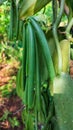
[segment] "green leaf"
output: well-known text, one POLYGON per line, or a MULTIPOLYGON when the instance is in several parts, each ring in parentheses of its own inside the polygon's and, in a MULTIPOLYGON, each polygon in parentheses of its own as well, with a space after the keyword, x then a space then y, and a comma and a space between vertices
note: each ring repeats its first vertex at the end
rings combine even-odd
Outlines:
POLYGON ((64 73, 62 74, 61 75, 61 76, 55 78, 53 87, 54 93, 54 102, 56 114, 58 124, 59 128, 59 130, 73 130, 73 81, 70 77, 70 76, 64 73))

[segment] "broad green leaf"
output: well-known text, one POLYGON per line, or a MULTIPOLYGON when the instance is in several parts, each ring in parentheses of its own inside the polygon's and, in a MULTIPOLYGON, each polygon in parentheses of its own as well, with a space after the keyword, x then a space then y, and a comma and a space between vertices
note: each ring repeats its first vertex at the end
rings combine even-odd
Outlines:
POLYGON ((19 12, 20 18, 21 19, 23 20, 29 16, 30 16, 36 13, 41 10, 44 6, 50 2, 50 0, 43 0, 43 3, 42 0, 23 0, 23 1, 20 8, 19 12))
POLYGON ((54 97, 54 102, 56 115, 59 128, 59 130, 73 130, 73 81, 70 77, 70 76, 64 73, 62 74, 61 75, 61 76, 55 78, 53 87, 54 97))

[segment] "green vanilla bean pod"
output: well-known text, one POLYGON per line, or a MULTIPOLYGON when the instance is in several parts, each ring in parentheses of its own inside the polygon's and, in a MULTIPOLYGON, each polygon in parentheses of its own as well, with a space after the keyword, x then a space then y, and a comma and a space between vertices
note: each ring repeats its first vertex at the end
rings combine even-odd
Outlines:
POLYGON ((27 47, 28 54, 28 58, 27 56, 28 60, 28 69, 27 67, 28 71, 28 80, 27 84, 28 88, 28 109, 32 109, 34 102, 34 75, 35 61, 35 48, 34 35, 31 25, 29 22, 29 20, 26 27, 27 31, 27 35, 28 49, 27 47))
POLYGON ((39 43, 41 47, 45 60, 47 66, 49 77, 52 81, 53 80, 55 76, 55 73, 53 64, 50 52, 47 41, 43 32, 37 21, 32 17, 29 18, 32 25, 34 29, 36 34, 39 41, 39 43))

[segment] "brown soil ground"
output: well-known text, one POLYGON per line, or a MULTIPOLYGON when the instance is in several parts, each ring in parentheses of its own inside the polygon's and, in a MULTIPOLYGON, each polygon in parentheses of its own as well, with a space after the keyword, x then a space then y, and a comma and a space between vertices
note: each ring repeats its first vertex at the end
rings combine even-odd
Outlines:
POLYGON ((8 115, 6 120, 1 122, 0 123, 0 130, 23 130, 24 126, 21 119, 21 112, 24 107, 22 103, 21 102, 20 98, 16 96, 12 96, 9 98, 0 98, 0 117, 2 117, 4 113, 4 112, 8 110, 9 111, 9 115, 8 115), (12 118, 16 117, 20 124, 21 125, 13 128, 12 127, 9 121, 8 120, 9 116, 12 120, 12 118))
MULTIPOLYGON (((21 112, 24 107, 19 97, 17 96, 12 96, 9 98, 4 98, 0 97, 0 118, 1 118, 6 110, 7 110, 12 113, 8 115, 8 119, 10 117, 11 118, 16 117, 19 122, 20 122, 20 126, 12 128, 7 118, 5 121, 0 122, 0 130, 23 130, 24 128, 24 126, 21 119, 21 112)), ((70 64, 70 74, 73 79, 73 62, 71 59, 70 64)), ((3 83, 7 83, 8 82, 9 79, 7 79, 7 81, 7 82, 6 82, 6 80, 5 81, 5 82, 3 83)), ((1 82, 0 85, 1 87, 1 82)))

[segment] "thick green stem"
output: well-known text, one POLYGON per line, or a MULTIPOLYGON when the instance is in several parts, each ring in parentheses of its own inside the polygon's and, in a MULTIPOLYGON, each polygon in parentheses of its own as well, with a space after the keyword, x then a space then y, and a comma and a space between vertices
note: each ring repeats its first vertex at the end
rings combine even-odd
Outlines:
POLYGON ((16 37, 18 40, 18 34, 19 24, 18 11, 18 3, 16 6, 16 37))
POLYGON ((70 33, 70 30, 73 25, 73 18, 72 18, 69 23, 66 30, 66 36, 69 41, 71 37, 70 33))
MULTIPOLYGON (((61 0, 61 2, 60 11, 58 16, 53 26, 53 33, 56 46, 58 57, 58 74, 60 74, 62 70, 62 58, 61 49, 59 43, 59 41, 57 33, 57 29, 59 24, 61 20, 64 9, 64 6, 65 0, 61 0)), ((54 12, 53 11, 53 13, 54 13, 54 12)))
POLYGON ((57 17, 57 0, 52 0, 52 4, 53 14, 53 23, 56 21, 57 17))

